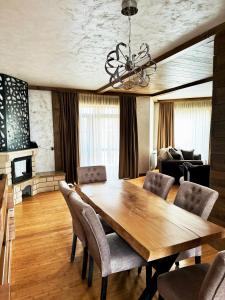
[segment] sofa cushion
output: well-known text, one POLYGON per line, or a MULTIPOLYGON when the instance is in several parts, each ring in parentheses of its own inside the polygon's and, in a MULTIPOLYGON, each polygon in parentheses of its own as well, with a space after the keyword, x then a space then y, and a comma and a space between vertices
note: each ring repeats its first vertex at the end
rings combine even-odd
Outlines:
POLYGON ((194 150, 181 150, 184 160, 193 160, 194 158, 194 150))
POLYGON ((158 157, 159 160, 173 160, 173 156, 170 154, 169 149, 172 147, 167 147, 169 148, 162 148, 159 150, 158 157))
POLYGON ((173 158, 174 159, 179 160, 183 160, 184 158, 182 154, 181 150, 174 148, 170 148, 169 151, 173 158))

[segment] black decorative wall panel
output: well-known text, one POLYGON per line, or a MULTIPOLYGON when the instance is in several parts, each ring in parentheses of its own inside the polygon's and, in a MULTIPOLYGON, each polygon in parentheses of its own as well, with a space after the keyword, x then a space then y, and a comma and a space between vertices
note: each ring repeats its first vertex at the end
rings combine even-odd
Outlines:
POLYGON ((1 135, 0 144, 0 151, 12 151, 26 149, 30 147, 30 138, 29 117, 28 94, 28 85, 26 82, 4 74, 0 74, 0 137, 1 135))

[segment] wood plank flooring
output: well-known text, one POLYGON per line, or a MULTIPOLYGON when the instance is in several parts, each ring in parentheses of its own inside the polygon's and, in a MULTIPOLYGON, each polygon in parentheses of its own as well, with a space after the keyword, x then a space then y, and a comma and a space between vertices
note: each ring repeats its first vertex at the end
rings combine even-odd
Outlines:
MULTIPOLYGON (((97 267, 95 267, 95 273, 92 287, 88 289, 86 281, 82 281, 80 277, 81 272, 82 252, 82 248, 79 242, 75 261, 72 265, 69 260, 70 256, 72 231, 70 214, 63 198, 59 192, 51 192, 37 195, 33 197, 26 198, 23 202, 15 207, 16 232, 16 239, 13 243, 12 276, 11 297, 12 300, 52 299, 56 300, 67 299, 92 300, 99 299, 101 278, 97 267)), ((145 273, 142 269, 142 274, 138 278, 137 270, 132 270, 129 274, 126 272, 112 275, 109 282, 107 300, 123 300, 127 299, 132 300, 138 299, 145 286, 145 273)), ((203 250, 203 262, 211 261, 217 252, 209 246, 205 246, 203 250)), ((175 186, 168 197, 171 202, 177 190, 175 186)), ((142 178, 133 182, 135 184, 140 185, 144 182, 142 178)), ((193 258, 182 263, 187 264, 193 263, 193 258)))

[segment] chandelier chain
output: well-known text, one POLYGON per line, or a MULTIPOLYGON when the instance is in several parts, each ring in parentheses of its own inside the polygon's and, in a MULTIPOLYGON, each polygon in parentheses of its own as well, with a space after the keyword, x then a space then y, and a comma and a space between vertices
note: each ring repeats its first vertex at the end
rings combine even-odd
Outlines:
POLYGON ((131 18, 132 17, 128 16, 129 28, 129 41, 128 45, 129 49, 129 59, 131 59, 131 18))

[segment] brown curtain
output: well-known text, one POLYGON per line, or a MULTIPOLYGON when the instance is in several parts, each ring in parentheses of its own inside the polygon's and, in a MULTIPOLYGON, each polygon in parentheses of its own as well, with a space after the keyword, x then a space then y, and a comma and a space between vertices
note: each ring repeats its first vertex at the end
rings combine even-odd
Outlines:
POLYGON ((174 146, 174 103, 172 102, 168 102, 166 103, 160 102, 159 107, 159 113, 158 132, 158 136, 157 149, 159 150, 166 147, 170 146, 174 146))
POLYGON ((70 92, 52 92, 53 118, 54 137, 55 159, 55 167, 56 171, 64 171, 66 174, 66 181, 72 183, 77 181, 77 168, 79 165, 79 107, 78 94, 70 92))
POLYGON ((136 97, 129 95, 121 95, 120 98, 120 140, 119 163, 119 178, 134 178, 138 177, 138 135, 137 128, 136 105, 136 97))

